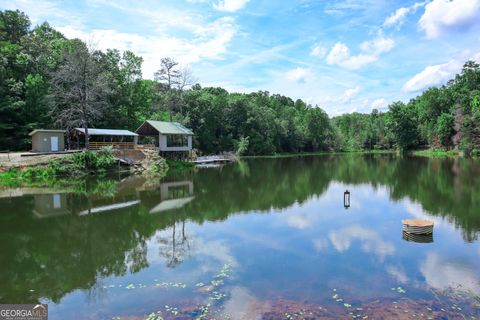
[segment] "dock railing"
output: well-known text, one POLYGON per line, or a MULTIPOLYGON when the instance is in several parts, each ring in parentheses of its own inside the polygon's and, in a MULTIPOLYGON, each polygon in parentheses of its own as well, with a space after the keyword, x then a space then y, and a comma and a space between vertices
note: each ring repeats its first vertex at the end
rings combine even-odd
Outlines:
POLYGON ((101 147, 106 147, 110 146, 115 149, 135 149, 135 143, 133 142, 89 142, 89 149, 93 150, 97 150, 103 148, 101 147))

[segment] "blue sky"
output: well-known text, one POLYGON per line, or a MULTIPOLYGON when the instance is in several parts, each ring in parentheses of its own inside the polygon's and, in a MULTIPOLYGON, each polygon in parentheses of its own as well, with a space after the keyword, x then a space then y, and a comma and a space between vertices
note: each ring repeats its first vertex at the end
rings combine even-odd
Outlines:
POLYGON ((384 111, 390 102, 399 100, 407 101, 429 87, 443 84, 461 69, 462 64, 469 59, 480 61, 480 0, 434 0, 424 1, 352 0, 287 0, 277 1, 255 0, 148 0, 144 1, 102 0, 70 1, 36 0, 0 0, 0 9, 19 9, 28 14, 34 25, 46 21, 70 38, 79 37, 100 49, 113 48, 132 51, 144 58, 143 73, 144 78, 152 78, 161 58, 169 55, 190 68, 202 86, 221 86, 230 91, 245 92, 263 90, 305 100, 324 109, 332 116, 347 112, 370 112, 374 107, 384 111))

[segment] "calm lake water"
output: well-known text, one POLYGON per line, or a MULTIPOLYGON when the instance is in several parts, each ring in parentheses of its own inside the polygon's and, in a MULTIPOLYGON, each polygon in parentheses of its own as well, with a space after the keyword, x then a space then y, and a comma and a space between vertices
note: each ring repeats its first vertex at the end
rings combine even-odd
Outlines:
POLYGON ((239 163, 216 168, 198 168, 189 172, 174 173, 162 179, 136 176, 69 182, 58 182, 47 188, 13 188, 0 190, 0 303, 49 303, 50 319, 144 319, 151 314, 150 319, 380 319, 479 319, 480 312, 480 162, 466 159, 434 159, 380 155, 342 155, 243 160, 239 163), (433 236, 408 237, 402 234, 401 219, 426 218, 435 221, 433 236), (351 207, 345 210, 343 197, 347 188, 351 193, 351 207))

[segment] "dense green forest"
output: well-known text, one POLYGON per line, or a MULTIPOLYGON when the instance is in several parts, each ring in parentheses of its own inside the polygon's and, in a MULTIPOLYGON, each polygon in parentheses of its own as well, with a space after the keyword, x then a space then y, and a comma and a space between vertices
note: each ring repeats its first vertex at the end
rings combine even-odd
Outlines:
POLYGON ((358 113, 346 114, 332 119, 335 128, 338 128, 340 149, 345 150, 380 149, 397 148, 403 150, 424 148, 426 147, 442 149, 456 149, 469 154, 474 153, 478 155, 480 150, 480 67, 478 63, 469 60, 463 67, 462 71, 440 88, 430 88, 407 103, 395 102, 390 105, 387 112, 383 113, 373 110, 371 114, 362 114, 358 113))
POLYGON ((159 58, 161 67, 155 74, 154 80, 143 79, 141 71, 142 58, 129 51, 123 52, 113 49, 104 52, 93 49, 79 39, 67 39, 47 23, 32 27, 29 19, 22 11, 0 11, 0 150, 28 150, 30 146, 29 132, 36 128, 57 128, 68 129, 74 127, 123 128, 134 130, 146 119, 180 121, 195 132, 194 146, 205 154, 239 150, 251 155, 294 152, 367 150, 374 149, 414 149, 427 147, 460 150, 470 153, 480 153, 480 66, 472 61, 467 62, 460 74, 440 88, 432 88, 407 103, 393 102, 386 113, 374 110, 371 114, 347 114, 330 119, 320 107, 308 105, 304 101, 262 91, 248 94, 230 93, 221 88, 204 88, 196 84, 190 70, 181 68, 172 58, 159 58))

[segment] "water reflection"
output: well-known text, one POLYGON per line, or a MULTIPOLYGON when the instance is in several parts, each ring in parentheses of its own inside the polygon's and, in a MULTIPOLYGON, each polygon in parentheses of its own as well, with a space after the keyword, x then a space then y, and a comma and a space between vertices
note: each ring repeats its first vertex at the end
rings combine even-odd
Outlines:
POLYGON ((153 207, 148 211, 153 214, 178 209, 184 206, 194 199, 193 182, 188 180, 180 181, 162 182, 158 179, 153 181, 141 176, 134 176, 121 180, 102 180, 84 182, 87 186, 85 191, 75 192, 62 191, 56 188, 35 188, 31 189, 25 188, 24 192, 9 193, 6 189, 0 194, 0 198, 12 199, 18 197, 33 197, 33 214, 39 219, 50 218, 72 214, 82 216, 100 213, 123 212, 127 209, 140 205, 143 200, 143 205, 151 206, 153 207), (151 204, 157 196, 157 191, 159 191, 158 203, 153 206, 151 204), (146 192, 152 192, 156 195, 147 195, 146 192), (109 190, 104 190, 106 185, 109 190), (99 189, 97 185, 103 185, 99 189))
MULTIPOLYGON (((114 315, 139 315, 149 313, 157 306, 185 300, 203 306, 211 297, 198 296, 197 283, 204 282, 208 286, 209 277, 224 264, 229 264, 236 271, 223 291, 226 296, 215 302, 237 317, 269 316, 274 319, 282 304, 273 297, 287 298, 289 307, 301 300, 318 309, 318 305, 339 304, 331 299, 332 287, 343 291, 350 304, 370 303, 373 299, 392 298, 391 287, 405 286, 408 297, 428 299, 425 288, 444 290, 458 285, 480 293, 479 278, 478 248, 465 244, 476 241, 480 226, 477 210, 480 204, 480 180, 472 178, 480 172, 480 163, 463 159, 448 160, 375 156, 336 156, 246 160, 234 165, 173 174, 163 179, 152 179, 136 176, 76 181, 72 184, 57 181, 48 187, 40 186, 0 190, 0 303, 54 301, 53 312, 60 318, 77 311, 85 294, 104 296, 106 302, 94 302, 96 312, 110 318, 114 315), (400 236, 401 220, 411 216, 433 219, 436 225, 435 238, 400 236), (355 195, 348 211, 344 210, 340 197, 347 188, 355 195), (186 290, 153 291, 169 287, 154 285, 162 282, 186 284, 186 290), (406 241, 422 242, 426 244, 416 245, 406 241), (132 283, 136 289, 124 289, 132 283)), ((87 311, 78 318, 89 318, 87 311)))
POLYGON ((152 214, 170 210, 180 208, 184 206, 194 199, 193 192, 193 181, 178 181, 174 182, 160 183, 160 194, 161 202, 149 211, 152 214))
POLYGON ((403 231, 402 232, 402 239, 403 239, 409 242, 422 243, 432 243, 433 241, 433 234, 414 234, 403 231))
POLYGON ((445 290, 454 287, 461 286, 462 289, 466 290, 470 290, 474 292, 480 292, 480 282, 478 276, 478 269, 471 263, 466 263, 460 259, 451 257, 446 257, 437 252, 429 252, 426 257, 420 268, 422 274, 423 274, 428 285, 439 290, 445 290))
POLYGON ((54 217, 59 215, 70 214, 67 203, 67 194, 52 193, 54 194, 34 194, 34 207, 33 212, 35 216, 41 219, 45 218, 54 217))
POLYGON ((182 263, 187 256, 189 256, 191 249, 190 239, 187 235, 185 231, 185 220, 181 224, 181 230, 177 230, 177 225, 178 224, 174 223, 171 231, 171 236, 157 236, 157 240, 160 245, 160 254, 166 258, 167 263, 166 263, 168 267, 173 268, 182 263))
POLYGON ((366 252, 372 252, 382 261, 388 256, 394 255, 395 251, 395 246, 390 242, 383 240, 377 232, 371 229, 357 225, 352 225, 338 230, 334 230, 329 233, 329 238, 333 246, 337 251, 342 252, 349 249, 353 241, 360 241, 362 250, 366 252))

